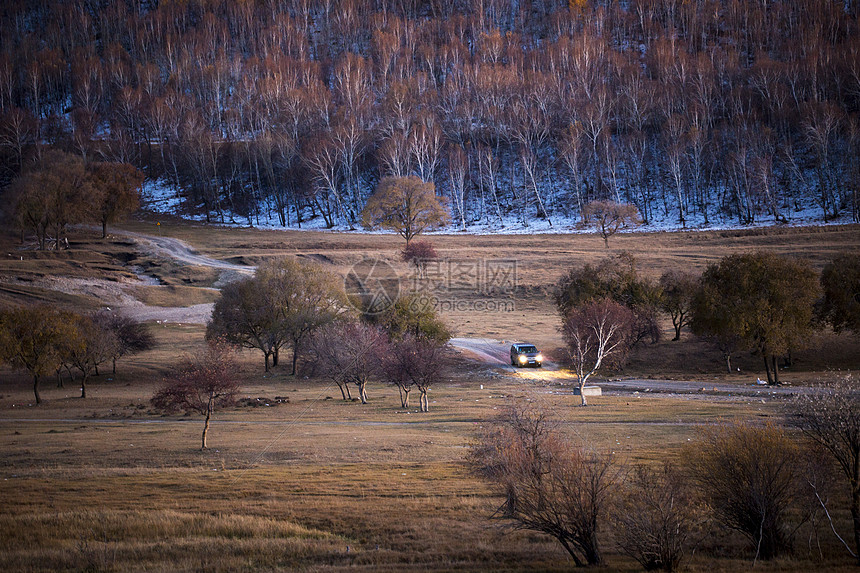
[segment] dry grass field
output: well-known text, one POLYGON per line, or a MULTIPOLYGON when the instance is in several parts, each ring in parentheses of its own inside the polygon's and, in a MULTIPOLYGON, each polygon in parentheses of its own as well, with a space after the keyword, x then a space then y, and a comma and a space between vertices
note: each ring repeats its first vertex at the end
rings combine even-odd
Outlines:
MULTIPOLYGON (((42 382, 43 405, 33 405, 31 382, 22 372, 0 371, 0 571, 562 571, 574 566, 558 543, 538 534, 512 531, 492 516, 502 500, 468 470, 465 458, 479 431, 514 402, 531 401, 556 414, 568 432, 625 463, 654 462, 677 455, 702 424, 735 419, 780 420, 780 400, 743 396, 609 393, 578 409, 562 374, 516 375, 462 357, 456 370, 430 390, 430 413, 401 409, 396 390, 372 383, 368 405, 342 402, 337 388, 321 380, 289 376, 283 367, 264 375, 260 354, 242 353, 242 399, 237 406, 215 414, 207 452, 198 449, 202 420, 195 416, 165 416, 150 409, 149 399, 170 366, 203 342, 202 323, 151 322, 157 348, 119 362, 116 375, 106 371, 89 383, 86 400, 68 379, 62 389, 52 379, 42 382)), ((533 340, 554 358, 562 358, 551 286, 567 268, 625 250, 635 255, 642 273, 656 278, 668 268, 702 269, 725 254, 763 249, 806 258, 819 270, 835 253, 860 250, 858 227, 618 235, 606 251, 599 236, 430 236, 441 256, 460 261, 515 260, 517 277, 512 308, 492 312, 469 307, 442 313, 458 336, 533 340)), ((82 309, 133 299, 151 307, 185 307, 214 301, 220 274, 212 269, 182 265, 155 255, 117 232, 104 242, 92 231, 74 233, 71 250, 45 254, 21 248, 14 236, 0 237, 0 305, 52 301, 82 309), (134 283, 136 273, 159 278, 160 286, 134 283)), ((410 270, 399 260, 400 238, 390 235, 217 229, 161 219, 130 222, 123 229, 146 234, 163 233, 186 241, 205 256, 252 265, 270 256, 293 255, 319 261, 343 274, 364 257, 382 258, 406 277, 410 270)), ((620 376, 748 385, 762 374, 756 357, 737 356, 738 373, 725 374, 719 351, 689 337, 677 343, 665 341, 637 350, 620 376)), ((860 343, 855 336, 820 333, 795 359, 795 366, 781 376, 794 385, 860 368, 860 343)), ((795 557, 754 565, 762 571, 838 571, 855 569, 823 522, 797 531, 795 557)), ((750 570, 754 553, 738 536, 708 530, 685 567, 693 572, 750 570)), ((608 529, 603 536, 609 571, 638 571, 637 563, 619 553, 608 529)), ((837 507, 834 516, 843 533, 850 531, 846 507, 837 507)), ((457 291, 462 300, 484 300, 488 296, 457 291)))

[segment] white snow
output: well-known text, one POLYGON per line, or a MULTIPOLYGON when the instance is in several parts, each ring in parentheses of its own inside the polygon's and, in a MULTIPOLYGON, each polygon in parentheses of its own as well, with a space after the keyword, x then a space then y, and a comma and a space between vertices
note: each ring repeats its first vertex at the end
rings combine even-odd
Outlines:
MULTIPOLYGON (((772 216, 762 213, 758 214, 756 222, 751 224, 740 224, 736 217, 728 218, 711 213, 711 220, 706 224, 701 214, 692 212, 687 214, 686 226, 679 225, 676 211, 670 211, 668 217, 656 208, 648 225, 625 229, 619 232, 661 232, 752 229, 779 226, 808 226, 852 224, 850 213, 844 210, 838 218, 824 222, 821 208, 815 205, 806 205, 798 209, 786 209, 780 212, 789 223, 775 223, 772 216)), ((480 235, 573 234, 583 234, 594 233, 593 229, 581 227, 577 216, 551 215, 552 226, 547 220, 534 217, 534 207, 530 206, 530 217, 526 225, 522 223, 520 215, 515 213, 503 215, 501 222, 495 214, 478 221, 468 222, 464 232, 457 223, 423 234, 427 235, 458 234, 480 235)), ((178 215, 187 220, 202 222, 206 220, 205 215, 186 205, 181 191, 163 180, 147 180, 142 189, 142 207, 150 212, 178 215)), ((394 234, 390 231, 376 230, 370 231, 357 224, 351 227, 342 223, 328 229, 322 217, 303 221, 300 228, 296 224, 293 212, 289 227, 283 227, 274 211, 261 206, 259 217, 253 215, 253 227, 259 229, 282 230, 303 230, 384 234, 394 234)), ((223 224, 215 213, 210 214, 211 224, 236 228, 249 228, 248 217, 225 211, 223 224)))

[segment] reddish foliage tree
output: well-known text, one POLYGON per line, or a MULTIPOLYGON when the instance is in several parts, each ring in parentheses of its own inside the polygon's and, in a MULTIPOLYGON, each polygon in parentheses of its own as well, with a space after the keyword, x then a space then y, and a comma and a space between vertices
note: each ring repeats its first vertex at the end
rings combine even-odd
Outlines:
POLYGON ((421 412, 429 412, 429 404, 427 393, 433 383, 437 382, 444 374, 447 369, 447 349, 445 343, 428 337, 407 333, 393 343, 380 358, 382 376, 391 383, 397 385, 400 390, 402 407, 408 407, 408 395, 412 386, 419 390, 420 396, 419 403, 421 412))
POLYGON ((438 254, 430 241, 419 240, 421 241, 413 241, 407 244, 401 252, 402 260, 415 266, 418 273, 418 277, 421 278, 425 275, 427 263, 438 258, 438 254))
POLYGON ((387 343, 385 336, 379 328, 357 322, 335 322, 319 329, 312 337, 311 348, 316 360, 316 366, 323 375, 338 384, 344 400, 348 400, 350 383, 358 386, 360 402, 367 403, 366 387, 370 378, 377 370, 380 356, 386 355, 387 343))
POLYGON ((204 351, 194 357, 188 357, 175 367, 162 386, 151 399, 152 407, 169 412, 182 410, 202 414, 205 418, 201 449, 207 449, 207 439, 211 416, 216 409, 233 404, 239 387, 238 366, 233 352, 228 344, 220 340, 209 341, 204 351))

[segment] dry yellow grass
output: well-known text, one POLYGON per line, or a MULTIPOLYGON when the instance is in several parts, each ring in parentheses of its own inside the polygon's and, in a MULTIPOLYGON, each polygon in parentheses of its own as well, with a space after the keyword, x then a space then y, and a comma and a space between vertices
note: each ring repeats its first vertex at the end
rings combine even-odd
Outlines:
MULTIPOLYGON (((153 351, 119 362, 117 375, 104 373, 89 384, 87 400, 81 400, 74 385, 43 381, 44 404, 35 408, 27 376, 0 370, 0 570, 159 571, 296 570, 319 571, 477 571, 568 570, 572 565, 557 543, 537 534, 507 531, 490 516, 501 500, 469 473, 464 459, 478 431, 514 401, 529 400, 556 414, 566 430, 627 462, 654 462, 676 455, 700 425, 722 419, 775 419, 779 404, 759 399, 622 395, 594 398, 589 408, 577 408, 561 373, 509 376, 475 363, 462 362, 457 372, 431 390, 429 414, 401 410, 396 389, 371 385, 369 405, 341 402, 337 388, 319 380, 290 377, 280 368, 264 376, 260 354, 247 351, 242 354, 244 404, 215 414, 208 452, 196 450, 203 422, 197 417, 163 416, 151 410, 147 401, 170 365, 202 343, 203 325, 151 325, 159 344, 153 351)), ((607 252, 597 236, 490 237, 432 236, 440 255, 455 258, 517 258, 519 286, 515 312, 453 312, 443 315, 461 336, 531 339, 553 354, 561 346, 550 288, 568 266, 601 259, 607 252)), ((860 248, 857 227, 616 236, 611 251, 630 250, 650 277, 677 266, 699 269, 726 253, 765 248, 806 257, 819 269, 834 253, 860 248)), ((409 269, 397 259, 402 242, 394 236, 215 229, 167 222, 162 227, 209 256, 253 263, 270 256, 303 255, 343 271, 366 255, 384 258, 405 274, 409 269)), ((136 293, 151 304, 208 301, 217 273, 131 252, 125 240, 83 236, 80 250, 96 254, 46 255, 24 251, 25 262, 9 257, 0 264, 0 277, 91 276, 106 278, 129 272, 126 262, 139 263, 173 288, 144 287, 136 293)), ((742 373, 724 376, 719 354, 702 342, 688 340, 682 344, 666 342, 637 351, 623 374, 749 383, 759 366, 752 356, 736 359, 742 373)), ((795 380, 828 375, 828 368, 856 368, 860 363, 857 338, 822 334, 807 351, 797 354, 795 380)), ((692 571, 733 571, 751 567, 751 554, 740 539, 713 532, 689 564, 692 571)), ((756 566, 764 571, 847 570, 853 566, 822 526, 819 539, 830 561, 812 561, 806 546, 810 529, 802 529, 795 558, 756 566)), ((99 303, 20 286, 0 299, 25 303, 40 297, 73 305, 99 303)), ((637 571, 636 565, 617 551, 607 530, 608 570, 637 571)), ((849 530, 846 508, 837 506, 835 516, 843 531, 849 530)), ((150 221, 128 225, 134 231, 153 232, 150 221)), ((4 249, 13 253, 15 243, 8 237, 4 249)))

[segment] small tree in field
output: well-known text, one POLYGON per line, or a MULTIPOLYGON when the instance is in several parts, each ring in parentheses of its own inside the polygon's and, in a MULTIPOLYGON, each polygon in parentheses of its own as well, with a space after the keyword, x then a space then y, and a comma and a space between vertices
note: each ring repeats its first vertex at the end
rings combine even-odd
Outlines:
POLYGON ((369 228, 380 228, 394 230, 406 240, 407 244, 417 235, 425 231, 448 224, 450 220, 447 212, 444 198, 436 195, 433 183, 424 181, 414 176, 406 177, 386 177, 381 180, 375 192, 368 200, 361 214, 363 225, 369 228))
POLYGON ((408 407, 408 393, 412 386, 418 389, 420 395, 419 404, 421 412, 429 412, 429 402, 427 393, 431 386, 441 378, 447 369, 447 355, 445 343, 432 338, 407 332, 398 339, 394 340, 380 359, 382 375, 391 383, 397 385, 400 390, 402 407, 408 407))
POLYGON ((279 350, 285 343, 287 337, 273 300, 274 294, 256 277, 250 277, 223 285, 221 293, 213 308, 212 316, 207 326, 206 339, 223 339, 238 347, 258 349, 264 354, 264 371, 269 372, 271 359, 277 367, 279 350))
POLYGON ((438 259, 438 254, 430 241, 419 240, 421 241, 413 241, 408 243, 401 253, 403 261, 412 264, 416 269, 419 278, 423 278, 426 272, 427 262, 438 259))
POLYGON ((318 329, 311 338, 311 348, 316 359, 316 365, 324 376, 336 382, 341 390, 344 400, 346 400, 349 392, 348 385, 353 383, 358 389, 360 402, 367 403, 366 387, 369 380, 379 367, 379 357, 384 354, 387 347, 387 340, 383 332, 377 327, 358 322, 349 322, 342 321, 329 324, 318 329))
POLYGON ((621 229, 640 225, 642 220, 636 205, 619 203, 612 201, 593 201, 582 207, 582 219, 586 224, 594 229, 603 237, 606 249, 608 246, 608 239, 621 229))
POLYGON ((479 473, 490 481, 505 498, 505 502, 497 512, 499 516, 513 520, 518 528, 545 533, 559 541, 577 565, 602 565, 603 559, 597 533, 608 509, 620 477, 611 457, 572 443, 563 437, 543 413, 526 409, 512 408, 510 412, 484 436, 473 454, 473 463, 479 473))
POLYGON ((562 335, 567 345, 573 369, 577 374, 582 406, 587 405, 584 388, 589 377, 595 373, 603 364, 605 360, 623 355, 629 349, 631 328, 634 318, 632 311, 626 307, 608 298, 603 298, 573 309, 564 319, 562 327, 562 335))
POLYGON ((112 364, 112 372, 116 374, 116 360, 124 356, 139 353, 155 348, 155 339, 148 326, 129 317, 112 311, 101 311, 93 315, 93 320, 104 330, 111 332, 118 343, 112 347, 113 352, 111 356, 112 364))
POLYGON ((680 340, 682 328, 690 324, 693 299, 698 288, 699 278, 691 273, 674 270, 664 272, 660 279, 660 284, 662 288, 661 306, 664 311, 670 315, 675 331, 674 341, 680 340))
POLYGON ((287 345, 292 347, 292 375, 296 374, 298 358, 311 334, 316 328, 334 321, 348 310, 348 302, 341 278, 319 265, 284 257, 265 262, 258 266, 255 276, 225 285, 221 290, 221 296, 214 306, 211 321, 207 324, 206 339, 223 339, 236 346, 259 349, 263 353, 265 370, 269 370, 270 359, 273 366, 278 366, 280 349, 287 345))
POLYGON ((85 315, 73 315, 71 322, 74 334, 60 345, 60 356, 64 363, 78 369, 81 373, 81 398, 86 398, 87 382, 92 374, 96 373, 99 365, 111 359, 115 354, 120 343, 114 332, 103 327, 93 316, 85 315))
POLYGON ((433 339, 443 343, 447 342, 451 337, 451 333, 448 327, 438 315, 434 304, 418 293, 413 292, 399 296, 394 303, 380 313, 363 313, 363 320, 379 326, 394 340, 399 339, 408 333, 433 339))
POLYGON ((166 411, 183 411, 197 413, 205 417, 201 449, 206 449, 210 419, 216 409, 233 404, 239 387, 238 368, 234 354, 226 342, 218 340, 208 341, 206 349, 196 356, 187 358, 175 367, 162 386, 151 399, 153 407, 166 411))
POLYGON ((701 277, 700 286, 693 300, 691 325, 694 333, 713 337, 725 343, 736 341, 739 346, 759 353, 763 358, 769 384, 779 384, 778 358, 802 346, 812 334, 814 305, 819 293, 819 284, 815 273, 806 262, 769 253, 749 253, 728 256, 709 266, 701 277))
POLYGON ((107 225, 124 218, 136 210, 139 206, 140 194, 140 189, 144 179, 143 173, 131 165, 126 163, 97 162, 88 166, 89 178, 93 191, 93 207, 94 215, 102 226, 102 238, 106 237, 107 225))
POLYGON ((592 301, 607 297, 629 308, 634 313, 633 342, 634 346, 647 338, 653 343, 658 342, 660 335, 660 326, 658 320, 658 312, 661 301, 661 287, 653 281, 639 275, 635 257, 625 252, 605 258, 596 265, 586 264, 581 267, 575 267, 561 277, 556 285, 555 300, 559 311, 564 317, 575 308, 592 301))
POLYGON ((849 485, 850 499, 849 505, 852 517, 854 537, 854 557, 860 559, 860 386, 849 376, 834 384, 819 386, 812 392, 798 394, 789 407, 789 411, 792 422, 822 450, 828 453, 837 463, 849 485))
POLYGON ((796 444, 782 429, 772 425, 760 427, 747 424, 709 426, 701 431, 699 439, 683 452, 688 474, 716 519, 724 525, 741 533, 750 540, 756 552, 756 558, 768 560, 790 552, 792 543, 788 520, 790 511, 795 508, 803 493, 803 464, 797 463, 801 452, 796 444))

